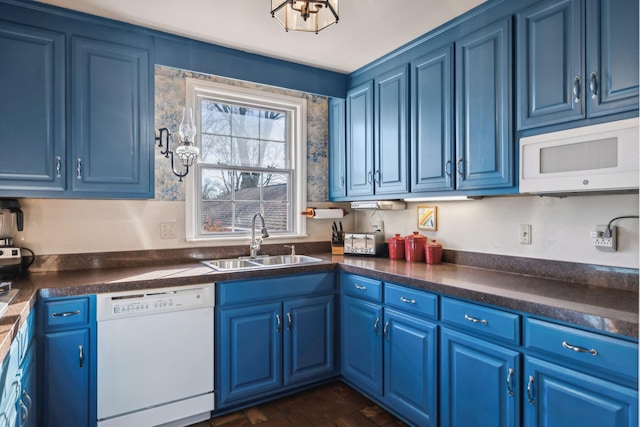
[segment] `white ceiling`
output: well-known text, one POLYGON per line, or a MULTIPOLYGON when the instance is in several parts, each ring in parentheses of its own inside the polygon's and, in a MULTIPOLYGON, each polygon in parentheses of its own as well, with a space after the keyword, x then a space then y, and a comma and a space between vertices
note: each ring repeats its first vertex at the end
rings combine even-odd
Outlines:
POLYGON ((42 0, 42 2, 159 30, 223 46, 340 72, 349 73, 363 66, 485 1, 483 0, 341 0, 339 6, 340 21, 317 34, 291 31, 287 33, 270 14, 271 0, 49 0, 42 0))

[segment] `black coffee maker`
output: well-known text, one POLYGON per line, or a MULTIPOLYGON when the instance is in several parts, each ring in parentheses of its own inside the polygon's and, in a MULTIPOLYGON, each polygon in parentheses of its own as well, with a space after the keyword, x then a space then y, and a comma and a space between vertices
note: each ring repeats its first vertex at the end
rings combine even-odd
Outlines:
POLYGON ((17 199, 6 199, 0 198, 0 280, 10 280, 16 278, 20 274, 26 271, 33 261, 34 257, 33 251, 27 248, 15 246, 13 241, 15 233, 24 229, 24 215, 17 199), (29 251, 30 255, 26 261, 23 255, 23 251, 29 251))

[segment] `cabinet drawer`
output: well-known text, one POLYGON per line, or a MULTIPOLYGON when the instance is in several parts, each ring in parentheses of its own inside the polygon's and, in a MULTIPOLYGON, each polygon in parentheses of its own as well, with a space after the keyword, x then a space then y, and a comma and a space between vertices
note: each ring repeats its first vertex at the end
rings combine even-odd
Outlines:
POLYGON ((527 349, 540 351, 570 363, 577 362, 598 369, 614 373, 634 380, 638 379, 638 344, 594 333, 535 319, 526 319, 525 326, 525 345, 527 349))
POLYGON ((350 274, 343 274, 342 289, 344 294, 376 302, 382 302, 382 282, 374 279, 367 278, 362 276, 350 274))
POLYGON ((89 309, 90 305, 88 296, 83 298, 77 298, 44 302, 44 325, 45 329, 55 327, 73 327, 88 324, 90 317, 89 309))
POLYGON ((424 317, 437 318, 437 305, 438 297, 432 294, 398 285, 385 283, 384 288, 385 305, 398 308, 404 312, 408 312, 419 315, 424 317))
POLYGON ((442 320, 446 323, 493 338, 510 342, 516 344, 520 344, 520 316, 495 309, 481 306, 471 303, 446 298, 442 298, 442 320))

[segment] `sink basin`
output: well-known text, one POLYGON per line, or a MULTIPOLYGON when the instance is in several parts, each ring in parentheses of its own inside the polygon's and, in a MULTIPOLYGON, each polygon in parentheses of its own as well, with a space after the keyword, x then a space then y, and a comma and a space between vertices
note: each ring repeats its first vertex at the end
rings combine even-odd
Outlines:
POLYGON ((257 258, 251 261, 266 266, 307 264, 310 263, 321 262, 321 259, 303 255, 280 255, 276 256, 272 256, 261 258, 257 258))
POLYGON ((218 271, 236 271, 258 269, 292 266, 308 264, 313 263, 322 262, 322 259, 304 255, 276 255, 272 256, 259 257, 254 259, 244 258, 222 259, 216 260, 202 261, 202 263, 218 271))

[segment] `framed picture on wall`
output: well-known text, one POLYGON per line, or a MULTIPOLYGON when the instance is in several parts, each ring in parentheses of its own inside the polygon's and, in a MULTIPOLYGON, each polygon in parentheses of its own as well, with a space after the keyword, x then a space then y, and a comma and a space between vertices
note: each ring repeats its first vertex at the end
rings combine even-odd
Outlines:
POLYGON ((433 231, 437 230, 437 206, 418 206, 418 229, 422 230, 433 231))

